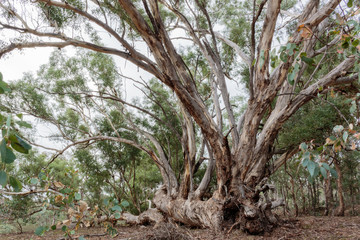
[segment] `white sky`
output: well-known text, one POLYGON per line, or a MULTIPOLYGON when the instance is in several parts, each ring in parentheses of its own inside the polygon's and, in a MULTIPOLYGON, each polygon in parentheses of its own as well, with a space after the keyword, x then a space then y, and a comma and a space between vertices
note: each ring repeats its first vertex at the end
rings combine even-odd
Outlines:
POLYGON ((6 55, 2 58, 0 58, 0 72, 2 72, 5 82, 8 82, 12 80, 20 79, 23 75, 24 72, 31 72, 35 74, 38 69, 40 65, 48 63, 49 58, 52 48, 38 48, 36 49, 27 49, 20 51, 14 51, 6 55))

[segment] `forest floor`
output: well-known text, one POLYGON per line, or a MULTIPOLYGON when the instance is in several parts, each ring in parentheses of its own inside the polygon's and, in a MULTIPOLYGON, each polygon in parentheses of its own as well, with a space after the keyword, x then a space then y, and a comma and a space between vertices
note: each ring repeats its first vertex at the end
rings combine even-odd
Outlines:
MULTIPOLYGON (((74 237, 82 235, 89 240, 103 240, 107 239, 126 240, 165 240, 169 239, 178 240, 230 240, 247 239, 252 240, 269 239, 332 239, 336 240, 345 239, 360 239, 360 216, 352 217, 323 217, 303 216, 303 217, 283 219, 283 223, 270 233, 258 236, 250 236, 239 230, 234 230, 229 233, 225 232, 214 232, 207 229, 191 229, 174 225, 166 224, 156 228, 148 226, 117 227, 118 235, 112 239, 110 236, 102 236, 104 229, 98 228, 80 229, 74 237)), ((33 232, 18 234, 4 234, 0 235, 0 240, 30 240, 57 240, 64 239, 63 234, 60 230, 46 232, 44 236, 40 237, 36 236, 33 232)))

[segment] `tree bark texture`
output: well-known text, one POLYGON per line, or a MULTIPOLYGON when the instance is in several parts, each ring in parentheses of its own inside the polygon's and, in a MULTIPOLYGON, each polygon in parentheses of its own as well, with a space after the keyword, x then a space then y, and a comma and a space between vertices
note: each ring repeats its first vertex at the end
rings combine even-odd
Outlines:
POLYGON ((335 211, 335 215, 338 216, 344 216, 345 210, 345 205, 343 193, 342 176, 342 174, 340 166, 338 160, 335 159, 334 162, 335 169, 338 175, 338 178, 336 179, 337 189, 339 201, 339 205, 335 211))

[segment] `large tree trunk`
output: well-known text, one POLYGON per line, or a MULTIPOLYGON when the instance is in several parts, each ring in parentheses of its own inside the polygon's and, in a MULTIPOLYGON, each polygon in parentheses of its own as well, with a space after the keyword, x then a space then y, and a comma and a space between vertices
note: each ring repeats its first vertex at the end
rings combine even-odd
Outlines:
MULTIPOLYGON (((190 226, 198 226, 211 228, 220 230, 224 228, 230 228, 236 225, 241 225, 243 229, 250 233, 256 234, 270 229, 277 224, 277 220, 271 212, 271 209, 283 205, 283 200, 271 202, 267 200, 263 201, 259 201, 258 192, 253 192, 253 197, 248 193, 244 196, 243 200, 235 205, 235 203, 231 201, 231 198, 226 198, 215 194, 209 199, 205 201, 194 199, 184 199, 180 197, 175 199, 168 196, 165 187, 156 192, 153 201, 158 209, 165 213, 172 219, 186 224, 190 226)), ((266 192, 267 189, 269 189, 269 185, 264 184, 261 189, 266 192)))

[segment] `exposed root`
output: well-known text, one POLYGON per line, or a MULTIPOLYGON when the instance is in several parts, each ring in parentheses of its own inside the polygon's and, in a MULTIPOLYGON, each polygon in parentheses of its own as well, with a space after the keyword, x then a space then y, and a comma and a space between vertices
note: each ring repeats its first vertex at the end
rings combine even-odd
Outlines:
POLYGON ((160 212, 160 211, 154 208, 151 208, 142 213, 138 216, 133 215, 129 213, 123 213, 120 219, 121 220, 125 220, 126 222, 127 223, 131 225, 147 225, 152 224, 157 225, 165 221, 164 217, 160 212))

